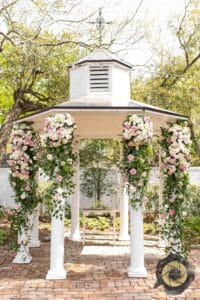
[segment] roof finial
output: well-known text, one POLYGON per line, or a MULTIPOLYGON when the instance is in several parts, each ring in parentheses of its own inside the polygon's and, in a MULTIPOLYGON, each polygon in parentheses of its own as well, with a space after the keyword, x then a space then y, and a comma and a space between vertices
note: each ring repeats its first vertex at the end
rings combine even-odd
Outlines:
POLYGON ((105 22, 105 20, 102 14, 102 7, 100 7, 98 11, 99 11, 98 16, 96 20, 97 21, 88 22, 91 24, 96 24, 96 27, 99 33, 98 39, 99 43, 98 47, 99 46, 100 48, 102 45, 102 36, 105 23, 107 25, 113 23, 111 22, 105 22))

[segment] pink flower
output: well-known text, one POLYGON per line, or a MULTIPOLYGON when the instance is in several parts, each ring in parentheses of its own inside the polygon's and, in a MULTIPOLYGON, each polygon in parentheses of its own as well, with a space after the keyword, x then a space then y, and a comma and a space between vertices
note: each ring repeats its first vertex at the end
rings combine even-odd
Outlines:
POLYGON ((63 179, 64 178, 60 175, 59 174, 56 178, 58 182, 61 182, 63 179))
POLYGON ((171 175, 175 172, 171 169, 169 169, 167 173, 169 174, 167 175, 171 175))
POLYGON ((130 147, 134 146, 134 144, 131 140, 128 144, 129 147, 130 145, 130 147))
POLYGON ((144 204, 146 205, 149 201, 148 197, 144 197, 143 200, 144 204))
POLYGON ((172 209, 169 210, 169 215, 174 215, 175 211, 172 209))
POLYGON ((129 161, 132 161, 134 159, 134 155, 130 154, 127 156, 129 161))
POLYGON ((131 175, 135 175, 137 172, 133 167, 129 172, 131 175))
POLYGON ((171 139, 169 138, 167 138, 166 142, 168 143, 166 144, 171 144, 171 139))
POLYGON ((19 177, 20 175, 19 171, 15 171, 17 172, 14 172, 13 176, 15 177, 19 177))
POLYGON ((24 175, 29 175, 29 171, 24 170, 23 169, 21 173, 24 175))

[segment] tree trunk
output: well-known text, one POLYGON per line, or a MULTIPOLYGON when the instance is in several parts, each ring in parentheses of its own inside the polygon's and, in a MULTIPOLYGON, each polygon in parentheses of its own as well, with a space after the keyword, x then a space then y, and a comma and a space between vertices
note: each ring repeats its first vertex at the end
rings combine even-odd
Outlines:
POLYGON ((96 194, 97 192, 97 199, 95 200, 100 201, 101 199, 101 169, 98 169, 97 180, 97 189, 96 194))
POLYGON ((191 137, 194 142, 195 147, 198 155, 200 156, 200 145, 197 139, 195 132, 194 125, 191 119, 189 117, 188 122, 191 133, 191 137))
POLYGON ((18 99, 14 104, 10 111, 7 115, 4 121, 0 130, 0 160, 2 157, 6 152, 6 147, 8 143, 10 136, 12 130, 13 122, 15 119, 19 118, 20 114, 21 114, 22 110, 19 103, 20 99, 18 99))

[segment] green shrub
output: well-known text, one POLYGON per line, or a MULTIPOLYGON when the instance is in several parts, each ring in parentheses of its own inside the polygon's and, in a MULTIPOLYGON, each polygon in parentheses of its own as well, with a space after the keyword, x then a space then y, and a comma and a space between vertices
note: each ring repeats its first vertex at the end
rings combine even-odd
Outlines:
POLYGON ((144 233, 147 234, 157 235, 159 232, 159 228, 157 224, 151 223, 153 224, 145 223, 144 224, 144 233))
POLYGON ((185 224, 187 228, 187 233, 189 229, 190 232, 191 230, 192 236, 193 237, 199 237, 200 240, 200 216, 198 216, 188 219, 185 220, 185 224))
POLYGON ((200 216, 200 185, 190 185, 184 203, 184 210, 188 217, 191 216, 191 217, 196 216, 200 216))
MULTIPOLYGON (((112 220, 110 218, 102 216, 89 216, 85 218, 85 221, 86 229, 91 230, 99 230, 103 231, 112 227, 112 220)), ((83 217, 80 217, 80 225, 83 226, 83 217)))
POLYGON ((8 249, 17 249, 18 246, 17 241, 18 224, 14 221, 18 220, 20 223, 20 215, 18 211, 14 209, 11 209, 0 206, 0 222, 1 226, 0 231, 0 245, 6 245, 8 249))
POLYGON ((200 216, 196 216, 194 217, 185 219, 184 222, 184 230, 182 233, 182 243, 187 246, 187 250, 189 253, 190 249, 190 246, 195 243, 198 244, 200 243, 200 216))
POLYGON ((7 239, 7 235, 5 230, 4 229, 0 229, 0 245, 4 245, 7 239))
POLYGON ((159 215, 159 187, 156 185, 151 185, 150 187, 149 185, 146 195, 147 199, 148 197, 148 201, 144 206, 144 219, 146 223, 150 223, 154 222, 158 219, 159 215))

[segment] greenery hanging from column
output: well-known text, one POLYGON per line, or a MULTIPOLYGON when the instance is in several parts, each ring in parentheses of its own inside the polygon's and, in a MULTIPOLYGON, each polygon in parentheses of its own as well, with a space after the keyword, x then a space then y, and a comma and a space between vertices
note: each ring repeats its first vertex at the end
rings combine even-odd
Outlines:
POLYGON ((163 239, 167 241, 166 253, 177 253, 187 255, 188 249, 188 244, 185 239, 184 216, 182 216, 184 199, 186 195, 189 183, 189 176, 188 172, 190 159, 190 149, 191 143, 190 136, 190 132, 186 122, 180 122, 180 121, 174 124, 169 124, 168 128, 161 128, 162 137, 160 143, 162 148, 161 153, 161 167, 163 171, 164 177, 163 201, 161 218, 162 234, 163 239))
POLYGON ((64 207, 67 196, 71 194, 74 186, 72 179, 74 172, 74 167, 76 159, 76 155, 73 153, 73 149, 72 145, 74 134, 74 130, 76 127, 73 119, 70 114, 58 114, 48 117, 45 121, 44 134, 41 136, 44 153, 43 160, 43 169, 51 182, 52 182, 51 188, 49 192, 50 202, 49 204, 52 215, 58 218, 62 219, 63 215, 64 207))
POLYGON ((153 135, 153 125, 149 118, 145 116, 129 115, 126 120, 123 124, 123 164, 122 171, 124 175, 124 179, 129 185, 130 203, 133 208, 141 207, 145 200, 145 196, 151 164, 152 152, 152 147, 151 143, 153 135))

